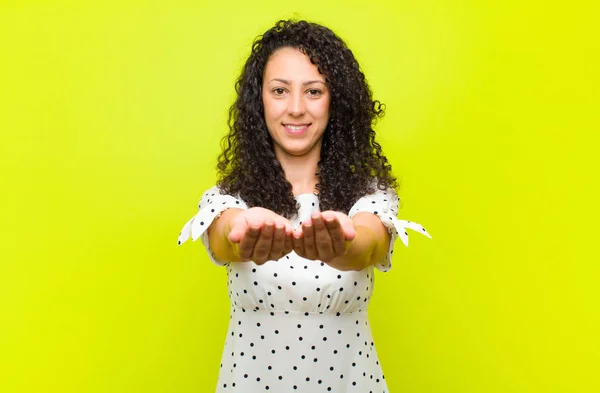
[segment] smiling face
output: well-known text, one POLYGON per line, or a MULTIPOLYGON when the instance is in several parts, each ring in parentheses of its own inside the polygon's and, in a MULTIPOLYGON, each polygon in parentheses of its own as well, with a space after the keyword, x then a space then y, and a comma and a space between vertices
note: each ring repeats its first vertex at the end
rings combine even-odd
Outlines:
POLYGON ((325 81, 325 77, 319 73, 317 66, 311 63, 308 57, 295 48, 285 47, 274 52, 269 58, 263 75, 262 96, 266 125, 273 140, 276 157, 281 160, 285 156, 302 156, 317 152, 320 153, 322 137, 329 119, 330 93, 325 81))

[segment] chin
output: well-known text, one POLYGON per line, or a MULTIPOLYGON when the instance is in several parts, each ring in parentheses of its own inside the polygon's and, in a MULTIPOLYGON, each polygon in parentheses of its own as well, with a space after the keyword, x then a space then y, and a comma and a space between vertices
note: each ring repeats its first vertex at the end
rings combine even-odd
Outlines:
POLYGON ((293 156, 297 156, 295 157, 302 156, 308 154, 315 149, 316 145, 282 145, 281 148, 282 152, 288 155, 293 156))

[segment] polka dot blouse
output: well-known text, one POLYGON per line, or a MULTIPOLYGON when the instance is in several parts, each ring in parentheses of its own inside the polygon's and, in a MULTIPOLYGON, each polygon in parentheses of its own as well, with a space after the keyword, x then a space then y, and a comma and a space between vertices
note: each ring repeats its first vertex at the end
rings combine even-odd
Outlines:
MULTIPOLYGON (((385 272, 391 268, 394 241, 399 237, 408 246, 407 227, 430 237, 423 227, 416 223, 397 219, 398 197, 393 190, 379 191, 358 200, 349 212, 350 217, 360 212, 371 212, 379 217, 392 236, 387 255, 380 262, 361 271, 339 271, 322 262, 304 259, 293 252, 276 261, 271 261, 259 266, 251 262, 234 263, 218 260, 211 251, 206 230, 214 219, 227 208, 248 208, 244 201, 231 195, 222 195, 216 186, 205 192, 199 204, 199 211, 183 228, 178 240, 179 245, 190 238, 201 239, 212 262, 226 268, 231 309, 230 320, 220 367, 217 388, 217 393, 234 392, 247 393, 271 391, 312 393, 327 392, 384 393, 388 391, 371 332, 367 312, 374 285, 374 267, 385 272)), ((300 207, 297 217, 291 222, 295 229, 315 211, 319 211, 319 198, 313 194, 301 194, 296 197, 300 207)))

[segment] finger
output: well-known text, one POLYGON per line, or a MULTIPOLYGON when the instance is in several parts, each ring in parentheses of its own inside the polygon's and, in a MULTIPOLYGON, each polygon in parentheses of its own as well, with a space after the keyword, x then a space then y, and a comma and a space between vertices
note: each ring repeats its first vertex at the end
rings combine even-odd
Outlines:
POLYGON ((239 243, 239 254, 242 261, 247 261, 251 260, 255 245, 260 235, 262 226, 254 224, 246 226, 246 230, 241 239, 239 243))
POLYGON ((333 249, 336 255, 343 255, 345 252, 345 246, 344 242, 345 240, 343 231, 340 223, 338 219, 333 215, 325 217, 325 224, 327 228, 330 235, 333 249))
POLYGON ((317 212, 312 214, 311 219, 313 223, 315 240, 316 250, 318 255, 318 259, 325 261, 329 261, 331 259, 335 256, 334 251, 332 244, 332 240, 329 232, 322 218, 321 214, 317 212))
POLYGON ((286 255, 291 252, 294 248, 293 239, 293 234, 287 234, 286 232, 285 237, 284 246, 282 254, 285 255, 286 255))
POLYGON ((285 225, 285 229, 286 235, 293 235, 294 230, 290 222, 286 220, 285 225))
POLYGON ((353 240, 356 236, 356 230, 352 222, 350 221, 351 222, 342 225, 342 231, 344 235, 345 241, 349 241, 353 240))
POLYGON ((274 228, 274 224, 272 220, 267 220, 264 224, 261 231, 259 238, 258 238, 254 247, 254 251, 251 259, 257 263, 262 263, 268 260, 269 253, 271 249, 273 237, 274 228))
POLYGON ((318 259, 317 248, 316 250, 314 231, 313 226, 311 220, 305 220, 302 225, 302 229, 304 240, 304 248, 305 258, 309 259, 314 260, 318 259))
POLYGON ((293 244, 293 248, 297 255, 304 257, 305 253, 304 248, 304 244, 303 233, 299 230, 294 232, 292 238, 293 244))
POLYGON ((270 256, 270 260, 277 260, 281 258, 284 247, 285 239, 285 226, 281 223, 276 223, 274 229, 273 242, 271 247, 270 256))
POLYGON ((246 223, 241 223, 233 226, 230 231, 228 237, 229 241, 233 243, 239 243, 244 235, 248 227, 246 223))

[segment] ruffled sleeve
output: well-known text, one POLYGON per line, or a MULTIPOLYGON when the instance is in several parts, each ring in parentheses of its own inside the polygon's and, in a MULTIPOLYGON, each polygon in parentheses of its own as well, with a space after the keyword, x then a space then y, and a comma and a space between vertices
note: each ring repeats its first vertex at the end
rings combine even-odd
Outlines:
POLYGON ((375 267, 381 271, 386 272, 391 269, 392 263, 392 257, 395 240, 399 237, 406 246, 408 246, 408 235, 407 228, 411 229, 428 237, 431 238, 430 234, 420 225, 411 221, 399 220, 397 217, 399 205, 399 198, 396 192, 392 188, 385 191, 377 190, 375 193, 367 195, 361 198, 354 204, 349 213, 349 218, 360 212, 369 212, 378 216, 391 235, 391 239, 387 255, 381 261, 376 263, 375 267))
POLYGON ((190 237, 194 241, 200 238, 205 247, 212 262, 220 266, 224 265, 228 261, 221 261, 217 259, 210 248, 209 239, 207 230, 216 217, 217 219, 223 211, 229 208, 249 209, 244 201, 230 195, 222 194, 216 185, 204 193, 198 205, 198 213, 191 218, 183 227, 178 238, 178 245, 184 244, 190 237))

